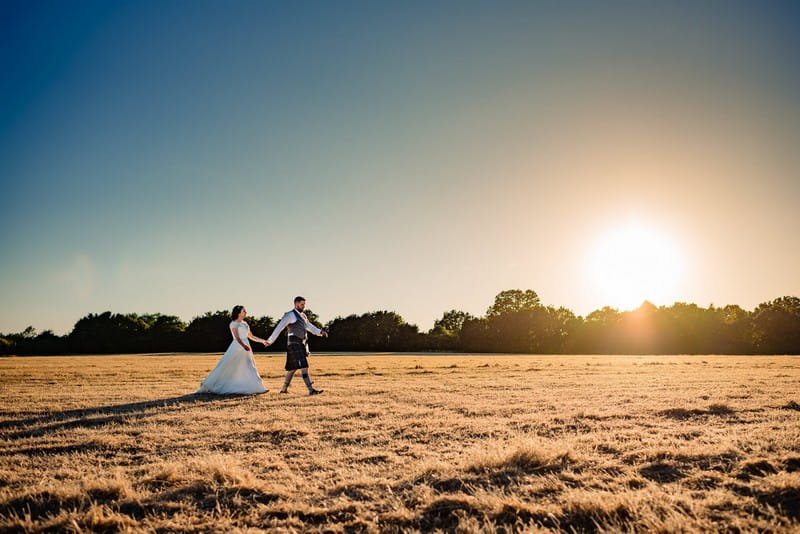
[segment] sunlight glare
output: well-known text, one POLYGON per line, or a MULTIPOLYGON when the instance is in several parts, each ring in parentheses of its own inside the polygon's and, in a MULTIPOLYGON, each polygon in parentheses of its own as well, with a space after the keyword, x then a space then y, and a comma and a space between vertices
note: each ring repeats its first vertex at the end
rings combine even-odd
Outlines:
POLYGON ((662 232, 634 221, 622 225, 602 234, 591 247, 587 267, 593 286, 598 288, 603 294, 608 305, 624 310, 636 308, 645 300, 658 304, 667 304, 674 300, 677 287, 683 271, 683 261, 680 251, 662 232))

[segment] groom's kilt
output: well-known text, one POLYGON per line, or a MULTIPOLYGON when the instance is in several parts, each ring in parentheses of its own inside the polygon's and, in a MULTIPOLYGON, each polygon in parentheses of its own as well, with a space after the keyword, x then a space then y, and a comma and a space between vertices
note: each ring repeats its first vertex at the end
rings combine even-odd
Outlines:
POLYGON ((309 352, 307 345, 304 341, 299 341, 291 340, 291 336, 287 346, 287 355, 285 368, 287 371, 306 368, 308 367, 308 363, 307 359, 309 352))

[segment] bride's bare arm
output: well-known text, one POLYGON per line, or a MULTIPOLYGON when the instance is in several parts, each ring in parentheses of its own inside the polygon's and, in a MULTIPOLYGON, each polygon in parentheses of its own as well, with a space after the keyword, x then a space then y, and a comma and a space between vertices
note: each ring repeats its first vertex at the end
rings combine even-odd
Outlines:
POLYGON ((248 330, 248 335, 247 333, 248 338, 254 341, 260 342, 266 346, 268 345, 267 341, 259 337, 255 336, 248 330))

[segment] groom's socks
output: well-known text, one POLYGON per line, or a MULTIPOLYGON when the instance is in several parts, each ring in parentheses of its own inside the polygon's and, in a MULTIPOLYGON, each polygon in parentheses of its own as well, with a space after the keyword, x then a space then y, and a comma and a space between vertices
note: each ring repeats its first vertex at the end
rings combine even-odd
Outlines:
POLYGON ((283 391, 287 391, 290 384, 294 375, 295 371, 291 370, 293 371, 287 371, 285 378, 284 384, 282 389, 283 391))
POLYGON ((304 369, 301 371, 303 379, 306 385, 310 392, 314 389, 307 369, 304 369))

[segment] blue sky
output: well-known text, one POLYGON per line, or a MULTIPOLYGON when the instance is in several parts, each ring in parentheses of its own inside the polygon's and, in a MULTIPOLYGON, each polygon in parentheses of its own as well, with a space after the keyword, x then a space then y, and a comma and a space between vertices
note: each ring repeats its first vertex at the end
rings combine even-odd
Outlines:
POLYGON ((798 142, 800 138, 798 10, 795 3, 679 2, 647 5, 637 2, 4 2, 0 8, 0 251, 0 332, 18 331, 29 324, 63 333, 83 314, 105 310, 173 313, 184 318, 243 302, 256 315, 278 316, 299 293, 322 318, 388 308, 426 329, 448 308, 482 314, 500 289, 534 288, 547 304, 566 305, 581 315, 610 302, 620 288, 599 286, 585 259, 594 242, 633 219, 678 251, 685 269, 640 294, 663 305, 675 300, 750 306, 781 295, 800 293, 798 142))

